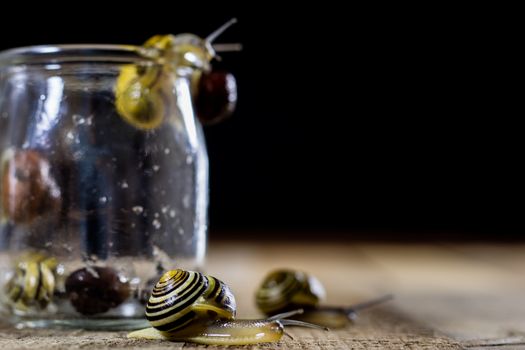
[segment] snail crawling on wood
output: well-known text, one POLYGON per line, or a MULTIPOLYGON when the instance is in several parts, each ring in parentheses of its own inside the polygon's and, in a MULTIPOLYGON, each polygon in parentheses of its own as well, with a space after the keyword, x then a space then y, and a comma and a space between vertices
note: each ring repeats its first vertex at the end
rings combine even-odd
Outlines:
POLYGON ((214 124, 230 116, 235 108, 237 97, 237 91, 236 80, 232 74, 222 71, 213 71, 210 62, 217 57, 216 51, 233 51, 241 49, 239 44, 232 44, 212 45, 213 41, 237 20, 232 19, 204 39, 192 34, 166 35, 156 35, 146 41, 143 47, 146 56, 154 58, 154 64, 133 64, 122 67, 115 86, 115 103, 118 113, 124 120, 138 129, 151 130, 160 126, 165 119, 169 117, 170 109, 166 104, 172 94, 174 77, 179 74, 191 73, 191 93, 194 98, 194 108, 197 116, 203 124, 214 124))
POLYGON ((291 270, 281 269, 270 272, 265 278, 256 293, 256 302, 259 309, 264 313, 268 315, 272 315, 289 311, 301 308, 304 312, 293 317, 303 321, 325 326, 331 328, 340 328, 344 327, 355 320, 358 311, 368 308, 392 299, 393 295, 386 295, 379 298, 367 301, 363 303, 346 307, 330 306, 322 306, 318 304, 325 298, 325 291, 320 281, 316 278, 303 272, 291 270))
POLYGON ((286 318, 295 315, 298 310, 281 314, 266 319, 250 320, 235 320, 236 308, 236 302, 233 294, 227 285, 214 277, 197 272, 181 270, 173 270, 165 273, 155 286, 146 307, 146 316, 152 327, 128 333, 128 338, 160 339, 189 342, 212 345, 246 345, 279 341, 284 334, 284 326, 289 325, 325 329, 316 325, 286 318))

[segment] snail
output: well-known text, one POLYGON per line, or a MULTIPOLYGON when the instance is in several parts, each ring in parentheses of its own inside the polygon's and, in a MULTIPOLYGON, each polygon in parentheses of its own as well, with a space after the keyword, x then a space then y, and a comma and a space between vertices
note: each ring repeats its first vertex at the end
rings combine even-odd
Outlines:
POLYGON ((90 266, 78 269, 70 274, 65 281, 66 292, 73 307, 80 313, 84 315, 93 315, 106 312, 122 304, 130 296, 130 289, 129 282, 123 278, 113 269, 109 267, 90 266))
POLYGON ((61 201, 61 193, 51 173, 51 167, 49 162, 45 157, 35 150, 17 150, 9 149, 2 154, 1 169, 2 174, 1 193, 1 199, 2 217, 13 222, 18 224, 25 223, 29 223, 38 218, 49 213, 58 213, 61 201))
POLYGON ((285 318, 294 315, 297 311, 282 314, 260 320, 235 320, 236 304, 233 293, 226 284, 214 277, 197 272, 181 270, 172 270, 165 273, 155 286, 146 307, 146 316, 152 327, 129 333, 128 338, 161 339, 190 342, 211 345, 244 345, 279 341, 284 334, 284 325, 293 325, 324 329, 318 326, 304 322, 285 318))
POLYGON ((270 272, 265 278, 256 293, 256 303, 259 309, 267 315, 271 315, 288 311, 300 308, 305 309, 303 313, 294 317, 300 320, 317 324, 332 328, 340 328, 344 327, 355 320, 358 311, 368 308, 392 299, 392 295, 386 295, 382 297, 347 307, 329 306, 319 306, 320 302, 325 298, 325 291, 320 281, 316 278, 303 272, 283 269, 270 272))
POLYGON ((57 260, 53 257, 49 257, 40 253, 27 253, 20 257, 15 269, 14 274, 8 281, 5 287, 6 293, 9 299, 13 304, 14 309, 21 311, 25 311, 32 306, 37 306, 43 309, 52 301, 56 283, 56 268, 58 264, 57 260))
MULTIPOLYGON (((124 120, 138 129, 151 130, 159 126, 169 112, 166 104, 173 88, 172 81, 178 70, 182 68, 192 68, 191 84, 192 92, 197 102, 196 106, 197 114, 203 123, 212 123, 225 118, 232 113, 236 102, 236 84, 232 74, 221 72, 211 72, 211 60, 218 56, 211 42, 237 21, 233 18, 204 39, 192 34, 168 35, 156 35, 145 42, 143 46, 156 60, 155 64, 145 65, 127 65, 122 67, 115 86, 115 105, 118 113, 124 120)), ((224 51, 238 50, 238 45, 232 44, 217 45, 217 50, 224 51)))

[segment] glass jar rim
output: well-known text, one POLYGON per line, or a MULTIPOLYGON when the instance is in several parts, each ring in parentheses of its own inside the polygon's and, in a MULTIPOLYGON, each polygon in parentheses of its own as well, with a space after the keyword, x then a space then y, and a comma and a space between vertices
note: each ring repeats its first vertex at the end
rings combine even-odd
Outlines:
POLYGON ((141 46, 110 44, 60 44, 58 45, 44 45, 20 47, 6 50, 0 52, 0 70, 4 67, 18 65, 39 65, 52 64, 75 63, 99 63, 128 64, 132 63, 155 64, 159 56, 159 50, 152 48, 146 48, 141 46))

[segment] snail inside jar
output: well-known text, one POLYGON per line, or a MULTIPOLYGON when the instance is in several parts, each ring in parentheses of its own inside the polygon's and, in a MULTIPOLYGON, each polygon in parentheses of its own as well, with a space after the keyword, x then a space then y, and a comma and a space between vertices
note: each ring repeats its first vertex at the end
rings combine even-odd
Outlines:
POLYGON ((215 70, 213 61, 221 51, 238 51, 238 44, 213 44, 214 39, 236 21, 232 20, 204 39, 192 34, 154 36, 141 46, 103 45, 63 45, 14 49, 0 54, 0 138, 2 142, 0 170, 0 254, 7 252, 6 264, 0 265, 0 299, 18 325, 28 327, 60 325, 107 329, 108 325, 129 329, 144 324, 143 312, 153 279, 158 279, 159 274, 175 267, 197 269, 202 266, 206 250, 208 187, 208 162, 202 125, 216 123, 230 116, 234 109, 237 96, 235 79, 231 73, 215 70))

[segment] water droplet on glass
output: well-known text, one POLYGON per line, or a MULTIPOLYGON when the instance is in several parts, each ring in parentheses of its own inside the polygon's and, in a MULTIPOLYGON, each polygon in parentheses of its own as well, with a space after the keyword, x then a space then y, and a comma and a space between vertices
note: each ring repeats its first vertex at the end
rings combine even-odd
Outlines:
POLYGON ((129 187, 128 183, 124 180, 123 182, 122 180, 121 188, 122 188, 124 189, 129 187))
POLYGON ((155 214, 154 212, 154 217, 157 218, 160 216, 158 212, 156 212, 155 214))
POLYGON ((107 198, 106 196, 103 196, 99 198, 99 202, 102 203, 106 203, 108 199, 107 198))
POLYGON ((135 222, 134 224, 133 222, 131 225, 131 228, 135 228, 136 226, 135 222))
POLYGON ((40 95, 40 100, 45 100, 46 98, 47 97, 43 94, 40 95))
POLYGON ((176 216, 176 212, 173 208, 171 211, 170 209, 169 215, 172 219, 173 218, 176 216))
POLYGON ((189 208, 190 204, 190 196, 186 194, 185 196, 184 194, 183 200, 183 204, 184 208, 189 208))
POLYGON ((83 156, 83 151, 80 150, 73 153, 73 159, 79 161, 77 160, 81 160, 83 156))
POLYGON ((187 164, 191 164, 193 161, 193 156, 189 155, 186 157, 186 162, 187 164))
POLYGON ((134 206, 132 209, 133 212, 138 215, 142 213, 144 209, 143 208, 142 206, 134 206))
POLYGON ((170 149, 169 148, 165 148, 164 151, 164 152, 166 155, 170 153, 170 149))
POLYGON ((82 125, 86 123, 86 119, 82 116, 78 114, 74 114, 72 117, 73 121, 75 125, 82 125))
POLYGON ((169 206, 162 206, 161 211, 163 214, 166 214, 168 210, 169 206))
POLYGON ((111 249, 114 245, 114 242, 109 242, 108 245, 111 249))
POLYGON ((89 266, 87 266, 86 269, 87 272, 91 274, 94 278, 100 278, 99 274, 98 273, 93 267, 89 266))
POLYGON ((159 165, 153 165, 153 167, 152 167, 155 172, 159 171, 160 167, 159 165))
POLYGON ((73 140, 74 138, 75 137, 73 132, 69 131, 66 135, 66 136, 69 140, 73 140))
POLYGON ((73 250, 72 246, 68 245, 70 244, 64 243, 62 244, 62 248, 68 252, 72 252, 73 250))
POLYGON ((153 225, 155 229, 160 229, 162 225, 161 224, 159 220, 155 219, 152 221, 152 225, 153 225))
POLYGON ((184 229, 183 228, 179 228, 178 231, 179 235, 184 235, 184 229))

